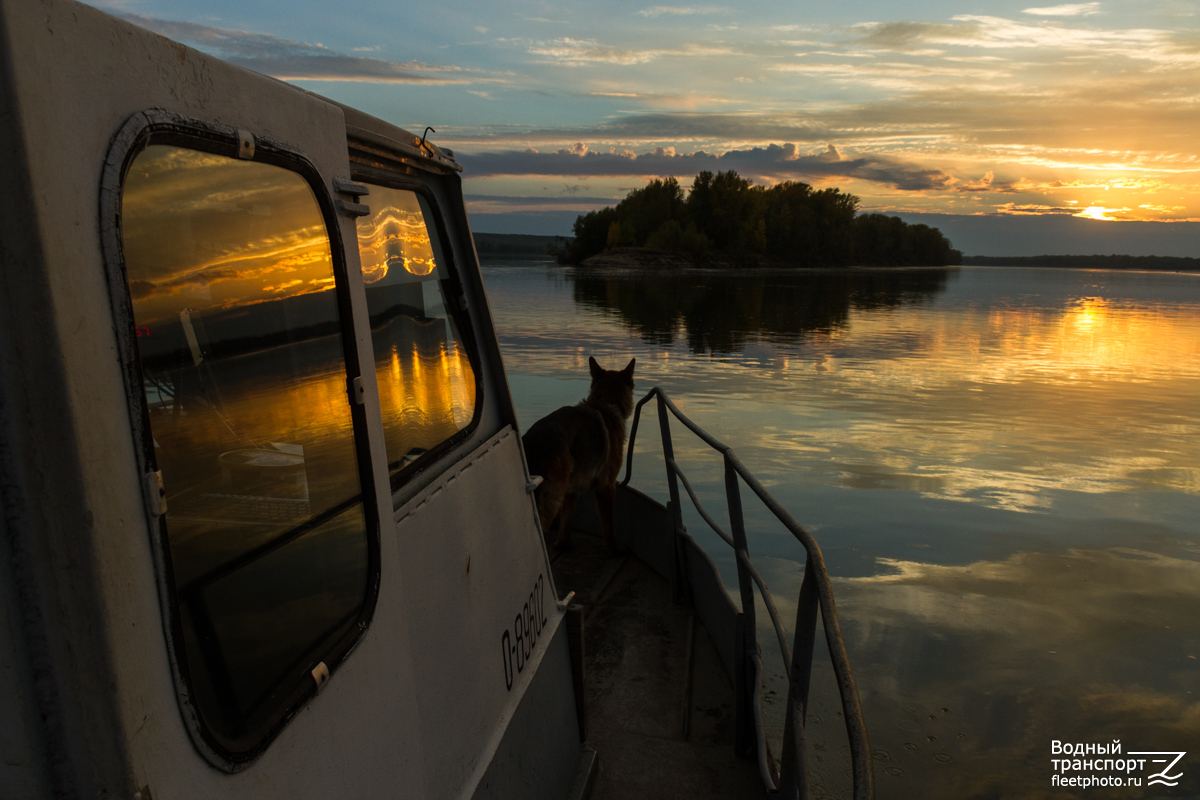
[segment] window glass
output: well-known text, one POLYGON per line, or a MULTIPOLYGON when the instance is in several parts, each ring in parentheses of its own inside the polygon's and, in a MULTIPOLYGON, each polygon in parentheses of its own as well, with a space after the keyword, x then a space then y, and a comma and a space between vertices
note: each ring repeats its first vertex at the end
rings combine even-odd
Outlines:
POLYGON ((367 201, 372 213, 358 219, 359 250, 366 288, 389 465, 393 475, 429 450, 469 426, 474 416, 476 399, 475 376, 455 318, 447 309, 449 277, 438 239, 430 233, 428 208, 416 192, 372 185, 367 201))
POLYGON ((368 585, 368 535, 362 504, 329 239, 319 205, 307 181, 287 168, 154 144, 138 154, 125 179, 122 201, 122 238, 155 459, 166 489, 165 527, 178 617, 177 654, 193 703, 209 733, 232 753, 252 748, 312 683, 311 669, 357 628, 368 585))

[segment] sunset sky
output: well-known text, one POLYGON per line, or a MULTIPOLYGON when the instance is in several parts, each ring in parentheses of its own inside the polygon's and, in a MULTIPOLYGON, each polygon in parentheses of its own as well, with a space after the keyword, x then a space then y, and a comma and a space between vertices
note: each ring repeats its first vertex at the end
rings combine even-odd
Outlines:
POLYGON ((94 5, 227 60, 299 84, 419 133, 432 124, 434 141, 454 149, 466 169, 464 186, 475 230, 567 234, 576 214, 614 203, 650 178, 675 174, 686 187, 697 171, 731 169, 762 184, 793 179, 854 193, 862 210, 894 213, 941 226, 964 252, 1019 255, 1026 245, 1036 252, 1114 252, 1200 256, 1200 3, 1169 0, 1032 5, 1020 2, 890 4, 877 2, 663 5, 609 2, 463 2, 419 6, 366 0, 349 7, 320 0, 252 4, 190 0, 98 0, 94 5), (1168 224, 1087 223, 1098 219, 1168 224))

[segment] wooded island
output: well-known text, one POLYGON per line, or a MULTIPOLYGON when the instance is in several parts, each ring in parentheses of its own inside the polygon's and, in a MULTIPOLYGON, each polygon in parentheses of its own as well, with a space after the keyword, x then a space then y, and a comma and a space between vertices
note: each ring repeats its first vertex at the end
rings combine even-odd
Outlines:
POLYGON ((566 241, 557 253, 560 264, 579 264, 600 254, 622 252, 637 259, 638 254, 676 254, 675 263, 720 263, 808 267, 855 266, 940 266, 960 263, 962 256, 938 229, 921 224, 911 225, 896 217, 877 213, 857 214, 858 198, 834 188, 815 190, 807 184, 789 181, 769 187, 757 186, 731 170, 714 174, 706 170, 695 177, 685 200, 683 188, 674 177, 652 180, 644 188, 633 190, 619 204, 578 216, 573 226, 574 240, 566 241))

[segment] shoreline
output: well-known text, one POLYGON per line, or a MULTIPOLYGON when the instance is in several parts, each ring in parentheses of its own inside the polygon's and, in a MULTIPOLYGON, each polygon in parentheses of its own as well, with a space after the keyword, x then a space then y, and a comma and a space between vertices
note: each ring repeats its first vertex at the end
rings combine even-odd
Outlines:
MULTIPOLYGON (((1109 255, 965 256, 959 265, 884 265, 802 266, 794 262, 768 257, 724 258, 701 256, 675 251, 652 250, 645 248, 615 248, 591 257, 578 264, 568 264, 562 266, 590 269, 639 269, 737 271, 757 269, 799 270, 944 268, 956 266, 977 267, 1051 268, 1182 273, 1200 272, 1200 257, 1109 255)), ((552 243, 563 241, 565 237, 475 233, 478 256, 482 257, 519 260, 539 260, 556 258, 549 248, 552 243)))
POLYGON ((699 257, 686 253, 638 248, 617 248, 589 257, 578 264, 566 265, 584 268, 611 269, 615 268, 636 269, 648 268, 677 270, 692 269, 730 271, 737 271, 753 269, 808 270, 878 269, 933 269, 959 266, 954 264, 936 265, 802 265, 786 260, 768 257, 750 257, 742 259, 699 257))
POLYGON ((992 266, 1001 267, 1095 269, 1122 271, 1130 270, 1137 271, 1183 272, 1200 271, 1200 258, 1167 256, 1089 255, 1042 255, 1018 257, 963 256, 962 266, 992 266))
POLYGON ((1200 258, 1157 256, 1125 256, 1121 255, 1008 257, 974 256, 963 257, 961 264, 925 265, 889 265, 803 266, 784 260, 760 257, 741 259, 729 259, 698 257, 685 253, 634 248, 618 248, 590 257, 579 264, 567 265, 587 269, 646 269, 739 271, 752 269, 811 270, 872 269, 884 270, 905 269, 933 269, 966 267, 1040 268, 1162 272, 1175 273, 1200 272, 1200 258))

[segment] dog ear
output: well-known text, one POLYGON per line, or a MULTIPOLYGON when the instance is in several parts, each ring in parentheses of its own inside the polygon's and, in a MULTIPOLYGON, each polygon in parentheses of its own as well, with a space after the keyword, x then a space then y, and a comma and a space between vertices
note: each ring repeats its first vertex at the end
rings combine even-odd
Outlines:
POLYGON ((589 356, 589 363, 590 373, 593 379, 594 380, 599 378, 604 372, 593 356, 589 356))
POLYGON ((631 383, 636 359, 632 358, 628 365, 621 371, 622 377, 631 383))

